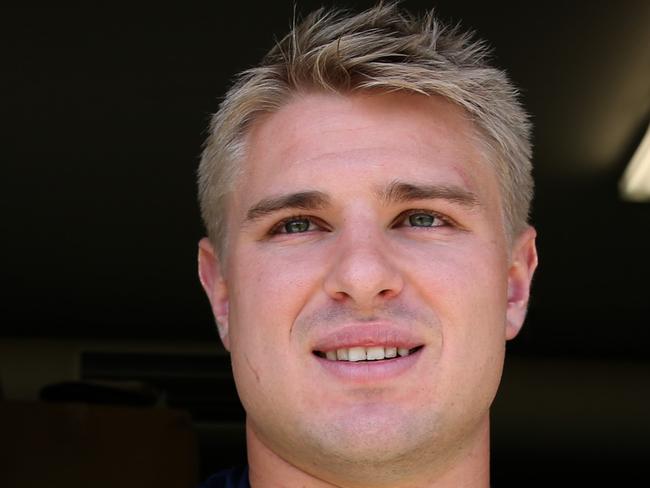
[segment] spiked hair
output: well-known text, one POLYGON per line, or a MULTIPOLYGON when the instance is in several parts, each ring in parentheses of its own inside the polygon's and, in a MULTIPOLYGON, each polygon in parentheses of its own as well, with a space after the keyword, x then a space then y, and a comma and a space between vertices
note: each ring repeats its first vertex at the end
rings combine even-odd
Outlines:
POLYGON ((526 227, 532 195, 530 127, 527 115, 518 100, 518 93, 505 74, 489 64, 490 51, 483 42, 474 39, 473 34, 443 25, 430 13, 420 18, 403 11, 394 3, 382 3, 364 12, 353 15, 345 11, 319 9, 294 25, 290 32, 273 47, 259 65, 241 73, 213 116, 198 171, 199 197, 202 216, 212 243, 222 255, 225 242, 225 214, 228 192, 233 190, 246 150, 247 127, 261 114, 278 111, 295 93, 321 91, 344 94, 364 90, 417 93, 428 96, 439 95, 462 108, 472 120, 487 160, 493 165, 500 185, 505 231, 509 239, 526 227))

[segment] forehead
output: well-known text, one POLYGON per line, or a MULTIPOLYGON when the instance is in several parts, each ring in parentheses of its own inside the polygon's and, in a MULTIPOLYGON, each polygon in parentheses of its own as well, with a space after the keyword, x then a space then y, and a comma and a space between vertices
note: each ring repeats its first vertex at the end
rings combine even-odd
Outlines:
POLYGON ((263 193, 278 194, 295 189, 304 189, 330 185, 343 190, 351 177, 361 184, 370 183, 380 187, 395 179, 420 181, 424 178, 428 184, 449 184, 463 187, 481 196, 492 183, 484 180, 494 180, 491 167, 485 163, 476 140, 474 127, 464 111, 441 97, 395 93, 361 93, 353 95, 327 94, 298 95, 278 111, 261 117, 253 124, 248 134, 246 155, 234 199, 242 205, 263 193))

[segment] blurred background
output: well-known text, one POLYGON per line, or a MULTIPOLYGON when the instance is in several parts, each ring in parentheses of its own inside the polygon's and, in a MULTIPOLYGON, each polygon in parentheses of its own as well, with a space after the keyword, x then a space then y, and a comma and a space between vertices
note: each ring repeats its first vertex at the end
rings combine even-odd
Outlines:
MULTIPOLYGON (((141 8, 132 7, 6 8, 0 12, 2 139, 0 194, 2 206, 0 344, 0 486, 41 486, 43 479, 60 486, 148 486, 189 486, 217 469, 245 462, 243 415, 230 374, 229 358, 220 346, 207 301, 196 278, 197 242, 203 234, 196 201, 195 172, 209 117, 237 72, 253 65, 289 27, 294 8, 291 0, 141 8)), ((650 203, 625 201, 619 193, 619 181, 650 121, 650 1, 403 1, 405 7, 420 13, 434 5, 440 18, 472 28, 495 49, 495 63, 510 73, 534 122, 536 196, 532 218, 539 234, 540 265, 535 280, 529 317, 520 336, 509 344, 504 379, 493 410, 493 486, 562 485, 581 481, 645 479, 650 433, 650 203)), ((301 0, 296 8, 303 13, 334 2, 301 0)), ((374 2, 336 2, 361 9, 374 2)))

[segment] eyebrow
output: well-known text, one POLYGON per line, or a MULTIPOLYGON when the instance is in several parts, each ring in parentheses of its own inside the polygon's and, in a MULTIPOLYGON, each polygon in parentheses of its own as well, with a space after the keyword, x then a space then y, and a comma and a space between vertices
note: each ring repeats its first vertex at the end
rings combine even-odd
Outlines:
MULTIPOLYGON (((479 206, 479 200, 475 194, 459 186, 453 185, 424 185, 395 181, 377 193, 385 205, 408 202, 415 200, 440 199, 447 200, 469 208, 479 206)), ((330 204, 330 197, 325 193, 318 191, 304 191, 262 199, 247 211, 245 222, 250 222, 260 219, 273 213, 287 209, 314 210, 324 208, 330 204)))
POLYGON ((264 217, 270 214, 286 209, 314 210, 326 207, 330 202, 330 198, 325 193, 318 191, 304 191, 262 199, 248 210, 246 217, 246 221, 253 221, 264 217))
POLYGON ((426 200, 437 199, 446 200, 470 208, 481 206, 479 200, 476 194, 462 187, 455 185, 424 185, 404 182, 395 180, 385 188, 378 192, 380 199, 387 205, 412 201, 417 200, 426 200))

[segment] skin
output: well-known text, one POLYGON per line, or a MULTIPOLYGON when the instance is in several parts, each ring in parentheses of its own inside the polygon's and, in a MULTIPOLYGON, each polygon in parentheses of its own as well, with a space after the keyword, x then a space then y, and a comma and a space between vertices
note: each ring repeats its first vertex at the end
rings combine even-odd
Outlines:
POLYGON ((525 316, 531 280, 537 263, 534 230, 529 227, 509 242, 504 233, 500 193, 494 171, 473 142, 471 123, 461 109, 437 97, 403 94, 369 93, 346 95, 301 94, 277 112, 260 117, 251 128, 243 174, 228 203, 225 262, 220 262, 208 239, 200 241, 199 264, 200 279, 210 300, 223 343, 230 352, 238 391, 247 413, 247 438, 252 486, 425 487, 489 486, 489 408, 500 381, 506 341, 517 335, 525 316), (423 346, 409 365, 395 374, 358 374, 353 378, 332 374, 313 351, 329 332, 379 326, 408 336, 423 346), (280 201, 283 196, 316 191, 323 201, 302 203, 280 201), (389 199, 398 181, 425 190, 389 199))

